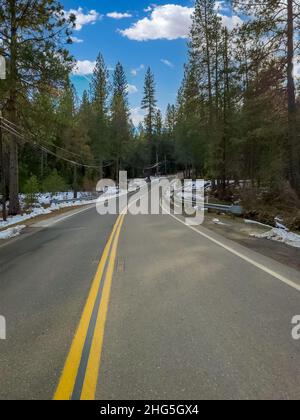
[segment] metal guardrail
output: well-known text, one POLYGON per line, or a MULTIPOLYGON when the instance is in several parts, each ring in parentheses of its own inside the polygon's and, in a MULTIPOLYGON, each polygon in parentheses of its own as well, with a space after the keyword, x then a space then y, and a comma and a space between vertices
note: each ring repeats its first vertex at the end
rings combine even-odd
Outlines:
POLYGON ((230 213, 234 215, 241 216, 244 212, 242 207, 238 205, 224 205, 209 203, 205 203, 204 206, 205 208, 215 210, 226 212, 230 213))
MULTIPOLYGON (((226 213, 230 213, 237 216, 242 216, 244 212, 243 208, 241 206, 237 205, 226 205, 211 203, 204 203, 204 208, 218 211, 226 213)), ((181 200, 178 196, 176 200, 174 196, 173 197, 174 202, 180 203, 180 204, 184 203, 184 202, 188 204, 194 205, 196 204, 196 200, 189 200, 182 197, 181 200)))

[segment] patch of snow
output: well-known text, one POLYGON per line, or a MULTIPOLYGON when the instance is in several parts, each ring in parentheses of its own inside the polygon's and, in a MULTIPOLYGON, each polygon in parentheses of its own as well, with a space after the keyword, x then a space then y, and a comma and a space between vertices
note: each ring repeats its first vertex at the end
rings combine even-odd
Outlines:
MULTIPOLYGON (((68 191, 64 192, 59 192, 54 194, 52 193, 40 193, 36 194, 36 200, 37 204, 44 205, 49 205, 54 201, 65 201, 72 200, 74 196, 74 192, 72 191, 68 191)), ((78 192, 78 199, 87 199, 90 197, 90 193, 82 192, 78 192)), ((25 203, 26 195, 24 194, 20 194, 20 199, 21 205, 25 203)))
POLYGON ((205 186, 205 182, 202 180, 197 180, 195 181, 189 181, 184 183, 184 191, 186 192, 198 190, 198 191, 203 189, 205 186))
POLYGON ((30 213, 24 213, 23 215, 19 215, 11 217, 8 217, 7 221, 6 222, 2 221, 0 221, 0 228, 1 228, 13 225, 20 222, 23 222, 32 218, 36 217, 40 215, 47 214, 51 213, 51 208, 45 209, 42 207, 36 207, 35 209, 34 207, 30 213))
POLYGON ((211 221, 215 224, 224 226, 228 226, 228 225, 220 221, 219 219, 215 218, 211 221))
MULTIPOLYGON (((84 206, 97 203, 98 199, 88 199, 92 196, 88 193, 80 192, 78 194, 78 198, 73 200, 73 192, 62 192, 57 194, 43 193, 37 195, 37 202, 30 212, 11 217, 8 217, 6 222, 0 220, 0 229, 34 218, 41 215, 47 215, 55 211, 65 208, 80 206, 84 206), (46 208, 42 206, 50 206, 46 208)), ((105 193, 101 196, 101 199, 106 200, 118 196, 127 194, 127 191, 120 190, 115 187, 109 187, 105 193)), ((24 195, 20 195, 21 204, 24 203, 25 197, 24 195)))
POLYGON ((6 227, 34 218, 41 215, 46 215, 63 208, 78 206, 82 206, 96 203, 96 200, 77 201, 75 200, 71 202, 52 203, 47 209, 38 204, 28 213, 24 213, 23 215, 19 215, 11 217, 8 217, 6 222, 0 220, 0 229, 6 227))
POLYGON ((259 234, 250 234, 250 236, 257 238, 263 238, 283 243, 296 248, 300 248, 300 235, 298 235, 294 233, 285 231, 285 230, 277 228, 274 228, 270 231, 265 233, 259 234))
POLYGON ((278 217, 274 217, 276 218, 274 219, 276 228, 282 229, 288 231, 290 230, 285 226, 283 224, 283 219, 278 217))
POLYGON ((12 238, 18 236, 21 232, 26 226, 25 225, 22 225, 18 226, 4 230, 5 231, 0 231, 0 240, 3 240, 12 238))

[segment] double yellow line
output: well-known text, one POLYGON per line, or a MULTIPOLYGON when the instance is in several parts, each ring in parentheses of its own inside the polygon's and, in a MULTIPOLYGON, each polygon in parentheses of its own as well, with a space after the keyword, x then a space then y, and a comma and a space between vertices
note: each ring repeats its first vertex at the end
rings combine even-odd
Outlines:
POLYGON ((111 288, 121 228, 124 220, 125 214, 121 214, 117 220, 105 248, 97 270, 79 325, 71 346, 54 398, 56 400, 68 400, 72 399, 91 400, 95 399, 97 385, 101 359, 105 326, 106 321, 111 288))

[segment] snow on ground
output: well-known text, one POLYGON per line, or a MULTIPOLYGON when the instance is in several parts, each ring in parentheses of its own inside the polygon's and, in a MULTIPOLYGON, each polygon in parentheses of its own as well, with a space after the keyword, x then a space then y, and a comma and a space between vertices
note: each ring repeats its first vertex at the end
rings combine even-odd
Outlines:
POLYGON ((228 226, 228 224, 221 222, 219 219, 215 218, 212 220, 213 223, 219 225, 224 226, 228 226))
MULTIPOLYGON (((104 201, 117 196, 125 195, 129 192, 125 190, 121 190, 117 187, 106 187, 104 194, 95 199, 93 194, 85 192, 78 192, 78 199, 73 199, 74 194, 72 191, 64 192, 60 192, 55 194, 47 193, 40 193, 36 195, 36 203, 32 209, 24 214, 11 217, 8 217, 6 223, 0 219, 0 230, 7 227, 11 226, 42 215, 47 215, 55 211, 65 208, 92 204, 96 204, 99 198, 104 201)), ((128 190, 135 191, 140 186, 145 185, 145 179, 135 179, 130 181, 131 189, 128 190)), ((22 208, 24 204, 26 197, 24 194, 20 194, 20 203, 22 208)), ((155 182, 160 179, 154 178, 151 180, 155 182)))
MULTIPOLYGON (((53 212, 64 208, 87 205, 96 203, 95 198, 94 200, 88 199, 91 196, 85 193, 78 193, 78 199, 73 199, 73 192, 61 192, 53 195, 49 193, 39 194, 37 196, 37 202, 31 210, 21 215, 14 216, 8 218, 6 222, 0 220, 0 229, 37 217, 43 215, 47 215, 53 212), (60 201, 62 200, 72 200, 70 201, 60 201), (86 197, 87 199, 83 199, 86 197)), ((109 198, 114 195, 110 192, 101 197, 109 198)), ((22 205, 23 201, 24 203, 25 196, 21 194, 20 200, 22 205)))
MULTIPOLYGON (((36 195, 36 200, 38 204, 43 205, 49 205, 53 202, 60 201, 65 201, 72 200, 74 196, 74 192, 72 191, 68 191, 66 192, 61 192, 53 194, 51 193, 40 193, 36 195)), ((88 199, 92 196, 91 195, 90 193, 82 192, 78 192, 78 200, 85 199, 89 200, 88 199)), ((24 194, 20 194, 20 200, 21 204, 25 202, 25 200, 26 196, 24 194)))
POLYGON ((91 204, 96 201, 75 201, 69 202, 65 202, 53 204, 47 208, 45 208, 38 204, 34 207, 27 213, 11 217, 8 217, 6 222, 0 220, 0 229, 9 226, 37 217, 37 216, 46 215, 63 208, 70 207, 86 205, 91 204))
POLYGON ((26 227, 25 225, 22 225, 18 226, 11 228, 5 230, 0 232, 0 240, 3 240, 12 238, 18 236, 22 230, 26 227))
MULTIPOLYGON (((36 200, 37 202, 30 211, 20 215, 9 217, 6 222, 0 220, 0 229, 37 217, 43 215, 47 215, 55 211, 65 208, 79 206, 83 206, 96 203, 98 199, 91 199, 91 193, 78 192, 78 199, 73 199, 74 192, 63 192, 55 194, 43 193, 38 194, 36 200)), ((127 191, 120 190, 116 187, 108 187, 105 193, 100 196, 103 201, 117 196, 127 194, 127 191)), ((20 195, 21 207, 25 200, 25 195, 20 195)))
POLYGON ((205 188, 205 182, 202 180, 198 180, 194 181, 185 181, 184 184, 184 191, 187 192, 195 190, 200 191, 205 188))
POLYGON ((204 201, 204 197, 202 195, 198 194, 194 194, 191 192, 178 192, 180 193, 176 193, 177 197, 182 198, 186 200, 193 200, 204 201))
POLYGON ((300 248, 300 235, 281 229, 277 228, 273 228, 272 230, 264 233, 258 234, 253 233, 249 235, 256 238, 263 238, 283 243, 296 248, 300 248))

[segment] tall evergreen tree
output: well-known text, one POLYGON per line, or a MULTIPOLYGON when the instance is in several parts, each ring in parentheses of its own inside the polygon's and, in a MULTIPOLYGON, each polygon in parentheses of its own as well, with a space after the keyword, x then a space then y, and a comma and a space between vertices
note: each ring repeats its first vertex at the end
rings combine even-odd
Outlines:
MULTIPOLYGON (((70 31, 76 17, 72 15, 66 20, 62 5, 56 0, 42 0, 37 3, 35 0, 2 0, 0 12, 0 30, 4 54, 8 64, 7 75, 8 79, 5 110, 12 123, 19 123, 22 113, 21 100, 37 88, 45 90, 63 80, 70 69, 71 60, 67 51, 63 48, 63 44, 70 42, 70 31)), ((9 211, 12 216, 19 212, 19 201, 18 197, 19 187, 18 140, 15 135, 11 135, 10 142, 10 186, 10 206, 9 211)))
POLYGON ((152 72, 150 66, 146 73, 144 87, 144 95, 142 101, 142 108, 146 113, 144 122, 146 134, 150 150, 150 160, 153 162, 156 158, 155 145, 153 145, 154 125, 155 118, 157 110, 156 105, 157 105, 155 83, 154 76, 152 72))
POLYGON ((128 91, 128 85, 123 66, 119 62, 116 66, 113 77, 113 93, 111 101, 110 114, 110 126, 111 130, 110 135, 110 153, 115 163, 115 175, 118 180, 119 171, 122 164, 121 158, 125 155, 131 135, 129 116, 128 91))
POLYGON ((232 0, 238 10, 249 15, 250 19, 243 26, 242 31, 248 35, 253 35, 260 40, 259 47, 256 52, 256 59, 261 62, 274 57, 281 57, 285 65, 286 91, 286 101, 287 127, 286 162, 288 177, 293 188, 300 194, 300 147, 298 138, 299 124, 299 119, 297 115, 296 90, 294 76, 294 65, 296 58, 299 54, 299 35, 300 23, 299 19, 300 11, 300 2, 293 0, 267 0, 263 2, 255 1, 247 1, 243 2, 232 0), (267 36, 268 41, 264 42, 267 36))
POLYGON ((174 135, 176 126, 177 114, 175 105, 168 104, 166 114, 165 123, 164 125, 167 136, 171 139, 174 139, 174 135))
POLYGON ((91 97, 92 112, 94 121, 91 125, 91 134, 93 150, 99 164, 101 174, 100 175, 102 179, 103 173, 103 162, 108 156, 108 139, 109 135, 108 130, 108 107, 109 85, 109 73, 103 57, 100 53, 97 58, 92 80, 91 85, 91 97))

